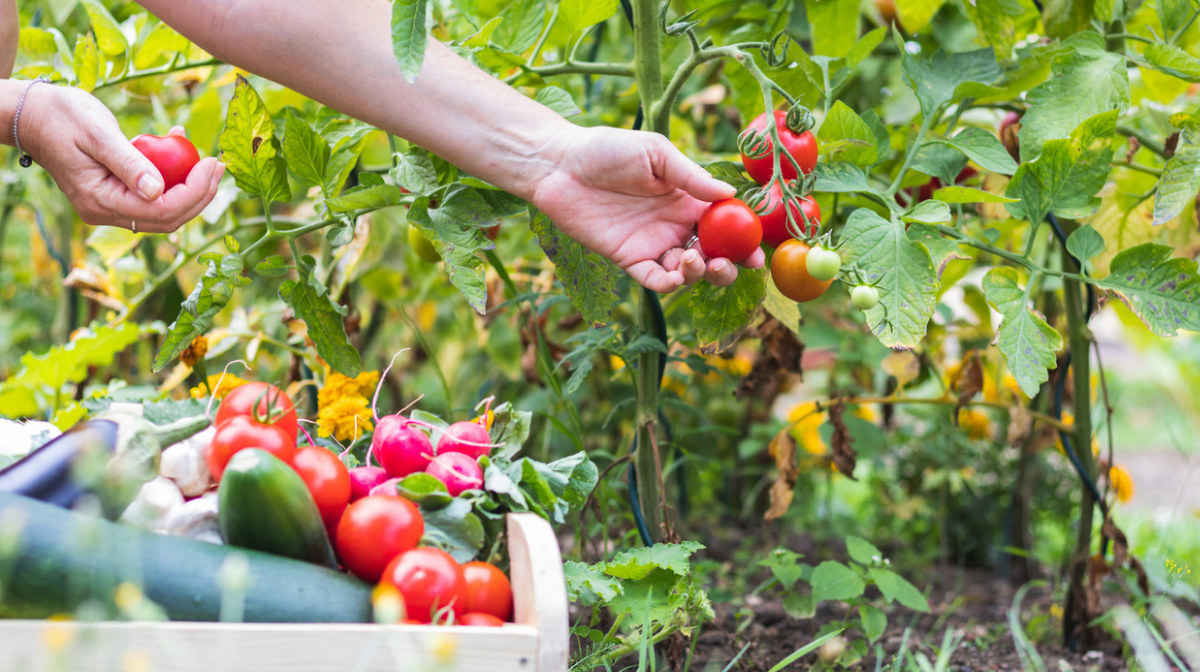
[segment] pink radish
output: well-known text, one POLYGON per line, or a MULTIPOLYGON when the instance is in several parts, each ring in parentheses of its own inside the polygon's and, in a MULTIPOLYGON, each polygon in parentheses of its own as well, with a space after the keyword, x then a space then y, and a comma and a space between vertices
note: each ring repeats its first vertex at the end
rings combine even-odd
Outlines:
POLYGON ((370 491, 388 479, 388 473, 380 467, 360 466, 349 470, 351 485, 351 503, 368 495, 370 491))
POLYGON ((380 419, 373 436, 371 451, 375 458, 387 472, 389 476, 400 478, 426 469, 434 452, 431 441, 418 425, 407 418, 396 414, 380 419))
POLYGON ((399 496, 396 485, 403 479, 397 478, 390 478, 375 486, 370 492, 370 496, 399 496))
POLYGON ((445 430, 438 443, 437 450, 438 455, 452 452, 463 454, 475 459, 489 454, 492 446, 491 439, 487 430, 481 425, 475 422, 461 421, 453 424, 445 430))
POLYGON ((446 486, 451 496, 457 496, 464 491, 474 489, 483 489, 483 471, 476 460, 462 453, 452 452, 437 455, 428 466, 426 472, 443 482, 446 486))

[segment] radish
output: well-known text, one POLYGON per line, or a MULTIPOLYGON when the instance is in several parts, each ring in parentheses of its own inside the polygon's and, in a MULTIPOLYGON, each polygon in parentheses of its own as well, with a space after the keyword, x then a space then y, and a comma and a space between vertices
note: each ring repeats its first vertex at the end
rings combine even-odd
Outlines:
POLYGON ((437 450, 438 455, 452 452, 464 454, 473 459, 489 454, 492 446, 488 431, 479 423, 467 421, 461 421, 453 424, 446 429, 438 443, 437 450))
POLYGON ((458 452, 438 454, 431 462, 425 471, 445 484, 451 496, 457 496, 464 491, 474 489, 483 489, 483 472, 477 461, 469 456, 458 452))
POLYGON ((424 471, 429 464, 434 451, 430 440, 417 424, 399 414, 383 417, 379 422, 374 432, 371 449, 371 453, 391 477, 403 477, 409 474, 424 471))
POLYGON ((388 474, 382 467, 360 466, 349 470, 351 485, 351 502, 356 501, 368 495, 372 489, 384 482, 388 479, 388 474))
POLYGON ((398 478, 390 478, 370 489, 370 496, 390 496, 394 497, 399 496, 397 485, 402 479, 398 478))

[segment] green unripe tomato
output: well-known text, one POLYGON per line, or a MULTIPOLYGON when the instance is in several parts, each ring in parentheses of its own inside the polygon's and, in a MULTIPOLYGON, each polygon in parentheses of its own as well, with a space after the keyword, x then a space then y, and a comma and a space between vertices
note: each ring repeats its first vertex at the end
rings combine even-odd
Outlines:
POLYGON ((819 281, 831 281, 836 277, 840 269, 841 263, 840 255, 836 251, 817 246, 808 253, 806 260, 806 269, 813 278, 819 281))
POLYGON ((870 309, 877 305, 879 297, 878 292, 874 287, 867 285, 860 285, 853 288, 851 295, 851 301, 853 306, 858 309, 865 311, 870 309))
POLYGON ((433 245, 418 228, 410 225, 408 229, 408 239, 410 245, 419 258, 430 263, 435 263, 441 261, 441 257, 433 245))

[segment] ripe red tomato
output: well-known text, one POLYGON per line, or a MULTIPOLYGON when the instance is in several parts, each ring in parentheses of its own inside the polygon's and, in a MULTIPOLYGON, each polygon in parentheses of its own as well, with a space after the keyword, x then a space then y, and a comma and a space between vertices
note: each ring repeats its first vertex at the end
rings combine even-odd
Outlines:
POLYGON ((247 416, 234 416, 218 426, 206 454, 208 465, 214 480, 219 481, 228 462, 235 453, 246 448, 257 448, 265 451, 288 464, 292 464, 296 451, 294 435, 289 435, 278 424, 260 424, 247 416))
POLYGON ((316 503, 324 521, 328 524, 337 522, 349 502, 351 494, 351 483, 348 471, 338 456, 325 448, 313 446, 301 449, 296 452, 292 466, 305 482, 316 503))
POLYGON ((762 241, 763 231, 761 223, 756 213, 742 201, 737 199, 727 199, 711 203, 701 215, 697 232, 701 249, 705 255, 711 258, 724 257, 735 263, 745 260, 756 250, 762 241))
POLYGON ((798 240, 792 239, 781 244, 773 255, 770 266, 772 278, 777 288, 787 297, 794 301, 803 302, 812 300, 822 295, 832 285, 832 280, 821 282, 810 276, 806 266, 807 256, 810 250, 809 246, 798 240))
POLYGON ((185 182, 191 170, 201 159, 195 147, 186 137, 178 135, 158 136, 143 134, 132 139, 131 144, 150 160, 160 172, 164 181, 164 191, 185 182))
POLYGON ((292 401, 287 394, 275 386, 260 382, 251 382, 242 385, 229 392, 221 402, 213 424, 219 426, 232 417, 237 416, 251 417, 259 424, 273 424, 281 428, 294 441, 298 431, 297 415, 292 401))
POLYGON ((502 620, 490 614, 484 613, 465 613, 459 619, 459 624, 466 626, 476 626, 501 627, 506 623, 502 620))
POLYGON ((437 611, 450 607, 456 618, 465 613, 466 583, 461 566, 447 552, 431 547, 420 547, 406 552, 393 559, 383 572, 381 581, 394 586, 401 592, 407 606, 408 617, 426 623, 432 622, 437 611))
MULTIPOLYGON (((782 202, 782 189, 776 183, 769 192, 767 201, 768 205, 772 209, 760 217, 763 234, 762 240, 773 248, 777 247, 785 241, 793 238, 787 227, 787 218, 782 202)), ((820 224, 821 214, 820 207, 811 196, 801 199, 801 207, 809 222, 808 235, 812 236, 816 235, 820 224)), ((797 224, 800 228, 804 228, 804 218, 801 214, 801 210, 793 202, 789 207, 797 224)))
POLYGON ((466 612, 471 612, 487 614, 503 621, 509 620, 512 615, 513 596, 511 586, 507 576, 497 567, 485 562, 473 561, 463 565, 463 572, 466 583, 466 598, 464 608, 466 612))
MULTIPOLYGON (((783 111, 774 111, 774 119, 783 149, 792 156, 805 174, 811 173, 817 163, 818 155, 817 141, 811 132, 795 133, 786 124, 787 113, 783 111)), ((742 162, 749 175, 760 185, 766 184, 773 176, 774 164, 773 152, 769 152, 760 158, 752 158, 742 154, 742 162)), ((780 167, 784 180, 793 180, 797 178, 797 173, 792 163, 785 156, 781 156, 780 167)), ((767 114, 763 113, 754 119, 747 128, 762 132, 767 129, 767 114)), ((773 147, 769 134, 767 140, 768 147, 773 147)))
POLYGON ((389 562, 401 554, 416 548, 424 532, 424 522, 419 510, 413 503, 401 497, 367 496, 347 506, 338 525, 336 546, 341 563, 352 573, 365 581, 373 583, 378 582, 389 562))

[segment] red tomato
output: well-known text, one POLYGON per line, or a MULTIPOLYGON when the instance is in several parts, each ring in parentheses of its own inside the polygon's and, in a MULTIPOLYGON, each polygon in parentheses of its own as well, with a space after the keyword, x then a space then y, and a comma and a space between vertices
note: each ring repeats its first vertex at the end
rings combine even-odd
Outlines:
POLYGON ((751 256, 761 243, 763 234, 762 225, 756 213, 742 201, 737 199, 727 199, 711 203, 701 215, 697 232, 701 249, 705 255, 711 258, 724 257, 735 263, 740 262, 751 256))
POLYGON ((782 243, 772 257, 770 267, 772 278, 777 288, 787 297, 794 301, 803 302, 812 300, 822 295, 832 284, 832 280, 818 281, 810 275, 807 269, 807 256, 810 250, 809 246, 799 240, 793 239, 782 243))
POLYGON ((201 159, 195 147, 186 137, 177 135, 159 136, 144 134, 131 139, 131 144, 150 160, 160 172, 164 181, 164 191, 185 182, 191 170, 201 159))
POLYGON ((424 532, 424 521, 418 509, 412 502, 400 497, 367 496, 349 505, 342 515, 336 534, 338 555, 343 565, 352 573, 365 581, 373 583, 378 582, 389 562, 401 554, 416 547, 424 532))
POLYGON ((499 568, 489 563, 475 561, 463 564, 463 573, 466 581, 467 593, 464 607, 465 611, 487 614, 503 621, 509 620, 512 615, 513 594, 509 580, 499 568))
POLYGON ((502 620, 490 614, 484 613, 466 613, 461 616, 458 621, 460 625, 471 626, 502 627, 506 623, 502 620))
POLYGON ((219 481, 228 462, 235 453, 246 448, 255 448, 262 449, 288 464, 292 464, 296 451, 294 435, 287 434, 279 425, 261 424, 246 416, 234 416, 218 426, 206 454, 208 465, 214 480, 219 481))
MULTIPOLYGON (((809 130, 798 134, 786 126, 786 111, 774 111, 774 117, 780 139, 784 150, 792 156, 805 174, 811 173, 817 163, 818 153, 817 141, 809 130)), ((773 152, 769 152, 760 158, 752 158, 742 154, 743 165, 752 178, 760 185, 767 183, 773 176, 774 164, 773 152)), ((789 181, 797 178, 797 173, 792 163, 784 156, 780 156, 780 167, 783 177, 789 181)), ((748 128, 757 131, 767 130, 767 116, 765 112, 749 123, 748 128)), ((767 140, 768 147, 773 146, 769 134, 767 140)))
MULTIPOLYGON (((777 247, 785 241, 793 238, 787 227, 787 218, 782 202, 782 189, 775 183, 769 192, 767 203, 772 209, 760 217, 763 234, 762 240, 773 248, 777 247)), ((821 216, 820 207, 811 196, 801 199, 801 206, 809 221, 808 236, 815 236, 819 227, 821 216)), ((793 202, 789 207, 798 226, 804 228, 804 218, 801 214, 801 210, 793 202)))
POLYGON ((292 401, 288 395, 275 386, 260 382, 251 382, 242 385, 229 392, 221 402, 214 421, 214 426, 219 426, 231 417, 238 416, 250 417, 260 424, 273 424, 278 426, 294 440, 298 431, 297 415, 292 401))
POLYGON ((450 607, 456 618, 466 611, 464 607, 467 591, 462 567, 446 552, 432 547, 420 547, 406 552, 393 559, 383 572, 381 581, 396 587, 404 597, 410 618, 426 623, 432 622, 437 611, 450 607))
POLYGON ((292 466, 305 482, 317 505, 323 519, 327 524, 337 522, 349 502, 351 494, 351 483, 348 471, 337 455, 324 448, 315 446, 301 449, 296 452, 292 466))

